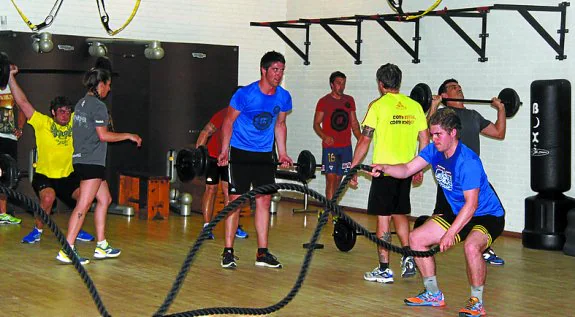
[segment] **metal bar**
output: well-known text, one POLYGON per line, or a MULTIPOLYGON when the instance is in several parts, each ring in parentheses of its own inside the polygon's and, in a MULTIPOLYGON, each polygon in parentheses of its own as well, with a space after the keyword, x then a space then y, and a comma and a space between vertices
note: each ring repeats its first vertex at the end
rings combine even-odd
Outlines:
POLYGON ((356 64, 361 62, 359 59, 359 54, 354 51, 327 23, 320 23, 320 24, 337 42, 351 55, 355 58, 356 62, 356 64))
POLYGON ((380 19, 375 21, 381 26, 400 46, 404 48, 403 49, 415 59, 418 57, 416 57, 416 53, 400 36, 400 35, 391 28, 388 23, 387 23, 383 20, 380 19))
MULTIPOLYGON (((304 65, 309 65, 309 56, 308 54, 303 52, 299 47, 280 30, 276 27, 274 26, 269 27, 291 48, 304 60, 304 65)), ((306 44, 306 50, 307 52, 307 47, 308 45, 306 44)), ((307 43, 308 41, 305 42, 307 43)))
POLYGON ((478 103, 482 103, 491 104, 492 102, 491 100, 473 99, 467 99, 449 98, 442 98, 442 101, 452 101, 459 102, 478 103))
POLYGON ((443 20, 465 41, 480 57, 485 57, 481 55, 481 49, 467 34, 452 18, 451 20, 451 17, 446 15, 442 15, 443 20))
POLYGON ((525 5, 519 5, 499 4, 494 4, 491 8, 494 10, 511 10, 516 11, 520 10, 537 11, 554 12, 558 12, 562 10, 558 7, 548 6, 525 5))
POLYGON ((561 54, 561 48, 559 45, 543 27, 540 23, 538 23, 536 19, 526 10, 524 9, 517 10, 525 19, 543 38, 558 54, 561 54))
POLYGON ((420 19, 416 19, 418 20, 415 20, 415 29, 414 33, 415 33, 414 37, 412 38, 414 42, 414 49, 415 55, 413 60, 412 58, 412 63, 414 63, 416 64, 420 62, 419 55, 419 43, 421 39, 419 31, 419 25, 420 19))
POLYGON ((487 32, 487 12, 483 12, 485 13, 482 13, 482 33, 480 34, 481 44, 481 56, 478 60, 481 62, 485 62, 489 59, 485 57, 486 53, 486 46, 487 38, 489 35, 487 32))
POLYGON ((357 65, 361 64, 361 46, 362 42, 361 37, 361 24, 362 20, 358 19, 359 20, 356 20, 357 31, 356 40, 356 47, 357 57, 355 62, 353 62, 357 65))

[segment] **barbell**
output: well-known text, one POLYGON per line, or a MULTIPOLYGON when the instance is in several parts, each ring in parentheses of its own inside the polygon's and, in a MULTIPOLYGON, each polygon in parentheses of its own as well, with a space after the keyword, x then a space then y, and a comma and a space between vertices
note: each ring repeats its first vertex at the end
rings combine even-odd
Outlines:
MULTIPOLYGON (((208 163, 210 158, 207 149, 203 146, 194 149, 186 148, 179 150, 176 156, 176 162, 175 166, 177 174, 180 180, 185 182, 190 181, 197 176, 204 176, 206 175, 208 163)), ((298 156, 297 162, 293 164, 296 168, 296 172, 300 179, 305 180, 313 178, 315 174, 316 168, 322 166, 317 164, 314 156, 309 150, 302 150, 298 156)), ((233 160, 228 163, 235 164, 267 164, 282 165, 278 162, 251 162, 247 161, 243 162, 234 162, 233 160)))
POLYGON ((6 187, 13 189, 17 187, 20 178, 24 177, 28 177, 29 173, 28 171, 22 171, 18 170, 17 163, 9 154, 0 154, 0 184, 6 187))
MULTIPOLYGON (((518 112, 519 108, 522 104, 520 98, 515 90, 511 88, 505 88, 499 92, 498 98, 504 104, 506 117, 511 118, 518 112)), ((429 86, 424 83, 419 83, 410 91, 410 98, 418 102, 422 107, 424 112, 428 111, 432 104, 432 99, 433 95, 429 86)), ((446 98, 442 98, 443 101, 450 101, 474 103, 491 104, 492 100, 478 99, 468 99, 446 98)))

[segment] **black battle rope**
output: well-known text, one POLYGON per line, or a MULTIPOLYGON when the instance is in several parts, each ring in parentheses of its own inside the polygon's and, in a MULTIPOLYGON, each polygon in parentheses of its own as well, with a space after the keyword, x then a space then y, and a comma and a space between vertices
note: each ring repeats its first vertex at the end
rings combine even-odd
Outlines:
POLYGON ((93 282, 84 268, 80 263, 78 258, 69 245, 65 237, 50 216, 46 214, 37 202, 22 194, 0 184, 0 192, 6 194, 11 199, 18 201, 20 205, 26 207, 26 210, 32 210, 35 216, 39 217, 50 229, 54 234, 65 252, 72 261, 73 265, 80 275, 84 283, 88 289, 93 300, 96 305, 101 316, 105 316, 106 317, 111 316, 107 311, 103 303, 93 282))
MULTIPOLYGON (((360 225, 344 213, 342 208, 332 201, 328 201, 324 196, 315 191, 301 185, 284 183, 278 183, 259 187, 239 197, 227 206, 203 229, 184 262, 164 302, 153 316, 199 316, 223 314, 265 315, 276 311, 287 305, 299 291, 307 274, 319 235, 328 218, 328 212, 323 212, 320 216, 317 226, 310 240, 308 248, 297 279, 289 293, 279 303, 263 308, 217 307, 200 309, 168 315, 164 315, 177 295, 186 276, 197 252, 217 223, 226 217, 229 212, 235 209, 250 198, 258 194, 268 194, 276 190, 292 190, 307 194, 326 206, 330 210, 353 227, 358 232, 380 246, 394 252, 409 256, 430 257, 437 253, 439 249, 435 247, 428 251, 415 251, 395 246, 379 238, 360 225)), ((372 171, 369 165, 358 165, 350 170, 340 185, 334 198, 336 198, 358 170, 372 171)))

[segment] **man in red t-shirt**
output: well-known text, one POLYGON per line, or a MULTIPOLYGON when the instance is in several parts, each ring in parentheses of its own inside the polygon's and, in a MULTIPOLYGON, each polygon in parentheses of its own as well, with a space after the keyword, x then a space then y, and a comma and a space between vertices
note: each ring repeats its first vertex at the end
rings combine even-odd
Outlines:
POLYGON ((322 140, 322 173, 326 175, 326 199, 331 200, 344 174, 348 172, 351 167, 352 156, 351 137, 352 130, 356 139, 360 139, 361 134, 358 120, 355 112, 356 108, 354 100, 351 96, 344 94, 346 82, 346 75, 339 71, 331 73, 329 80, 331 92, 320 99, 317 103, 313 126, 314 130, 322 140))
MULTIPOLYGON (((228 166, 217 166, 217 158, 221 151, 221 128, 227 112, 227 107, 220 110, 213 116, 200 133, 196 142, 196 148, 207 144, 207 148, 209 155, 206 176, 206 188, 202 198, 202 211, 204 219, 204 227, 211 221, 213 212, 215 198, 217 193, 219 181, 222 180, 222 189, 224 196, 224 205, 229 204, 228 185, 228 166)), ((243 239, 248 238, 248 234, 239 226, 236 232, 236 237, 243 239)), ((210 239, 214 239, 213 233, 210 233, 210 239)))

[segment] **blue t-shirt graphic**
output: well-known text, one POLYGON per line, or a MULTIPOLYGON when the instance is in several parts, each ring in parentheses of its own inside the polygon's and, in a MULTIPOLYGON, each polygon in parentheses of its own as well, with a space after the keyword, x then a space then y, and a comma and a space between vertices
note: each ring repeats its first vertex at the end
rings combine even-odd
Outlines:
POLYGON ((504 211, 500 201, 490 184, 479 157, 476 153, 461 142, 459 142, 454 154, 449 158, 445 158, 444 153, 438 151, 434 144, 430 144, 423 149, 419 154, 424 160, 432 165, 432 170, 436 177, 437 182, 441 186, 446 198, 450 205, 455 215, 457 215, 465 204, 464 191, 479 188, 478 206, 473 216, 484 216, 488 215, 500 217, 504 215, 504 211))
POLYGON ((259 87, 259 80, 238 90, 233 96, 230 102, 230 106, 241 112, 234 122, 230 145, 241 150, 256 152, 270 152, 273 148, 275 123, 280 112, 289 112, 292 108, 292 101, 291 96, 288 91, 279 86, 273 95, 266 95, 262 93, 259 87))

